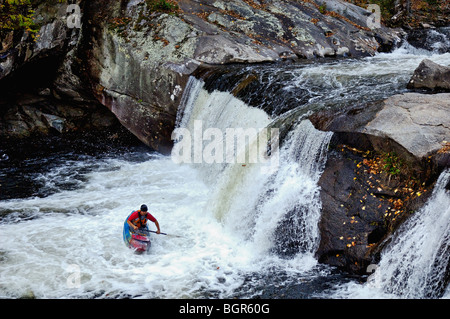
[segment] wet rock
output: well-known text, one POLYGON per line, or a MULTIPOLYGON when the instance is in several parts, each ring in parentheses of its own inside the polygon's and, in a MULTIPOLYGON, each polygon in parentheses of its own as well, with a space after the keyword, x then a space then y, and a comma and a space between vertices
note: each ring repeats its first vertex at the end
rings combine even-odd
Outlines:
POLYGON ((19 139, 41 135, 53 134, 57 133, 61 134, 71 132, 91 130, 101 130, 114 127, 118 124, 117 120, 107 109, 100 105, 96 107, 86 108, 78 106, 71 106, 52 99, 41 102, 23 105, 18 104, 9 106, 7 111, 0 115, 0 135, 2 138, 15 139, 19 139))
MULTIPOLYGON (((20 30, 6 32, 2 31, 2 45, 0 49, 0 136, 10 140, 14 139, 33 138, 39 135, 66 134, 72 132, 82 132, 88 130, 101 130, 117 126, 118 122, 114 115, 98 102, 92 94, 85 78, 80 77, 83 73, 83 62, 77 57, 79 40, 82 31, 77 28, 67 28, 67 4, 62 2, 49 4, 41 1, 34 6, 35 14, 35 21, 40 28, 34 39, 28 34, 20 30)), ((73 2, 82 6, 82 0, 73 2)))
POLYGON ((428 59, 424 59, 417 68, 414 73, 407 86, 410 89, 423 89, 435 91, 446 91, 450 92, 450 67, 443 66, 436 63, 428 59))
POLYGON ((369 163, 372 159, 366 152, 340 144, 339 139, 335 139, 332 146, 333 150, 329 155, 325 169, 319 181, 321 189, 322 215, 319 224, 319 228, 321 236, 319 247, 316 253, 319 262, 336 266, 354 274, 365 275, 370 264, 378 262, 384 240, 414 211, 424 204, 427 197, 431 192, 429 188, 424 192, 418 184, 412 183, 406 172, 394 176, 385 171, 373 169, 369 163), (418 189, 423 193, 417 197, 418 189))

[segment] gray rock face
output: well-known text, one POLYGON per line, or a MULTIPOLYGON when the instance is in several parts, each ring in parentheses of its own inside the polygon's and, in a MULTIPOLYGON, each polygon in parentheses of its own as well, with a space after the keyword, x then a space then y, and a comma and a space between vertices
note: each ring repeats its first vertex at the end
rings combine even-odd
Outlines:
MULTIPOLYGON (((43 3, 39 4, 35 9, 35 20, 41 27, 34 40, 28 33, 19 30, 7 31, 3 30, 0 52, 1 59, 0 62, 0 80, 6 77, 27 64, 51 57, 57 58, 65 55, 68 49, 74 47, 71 41, 77 37, 79 30, 67 28, 66 21, 66 4, 57 2, 50 5, 43 3), (18 37, 21 41, 16 41, 18 37)), ((77 4, 82 1, 76 1, 77 4)))
MULTIPOLYGON (((104 130, 119 123, 116 118, 102 105, 96 101, 84 86, 81 79, 73 71, 73 65, 77 58, 75 54, 81 30, 67 27, 67 4, 62 2, 47 3, 40 1, 35 8, 35 21, 41 28, 34 38, 20 30, 8 31, 2 30, 1 34, 2 38, 0 50, 0 137, 6 139, 25 138, 43 134, 60 133, 88 130, 104 130)), ((78 5, 82 1, 76 1, 78 5)))
POLYGON ((405 93, 405 94, 393 96, 384 101, 384 107, 376 114, 375 118, 366 125, 360 132, 381 137, 387 137, 395 141, 409 151, 415 158, 422 159, 434 153, 443 147, 446 141, 450 141, 450 93, 445 93, 432 95, 428 95, 415 93, 405 93))
POLYGON ((252 63, 271 62, 286 59, 309 58, 328 56, 362 56, 371 55, 385 47, 393 44, 399 39, 397 32, 384 28, 370 30, 367 26, 368 12, 351 4, 339 1, 338 12, 321 12, 318 4, 311 2, 273 1, 194 1, 188 0, 178 1, 179 9, 176 14, 153 12, 143 0, 135 0, 120 4, 91 1, 87 6, 93 10, 102 9, 92 20, 91 47, 86 47, 89 66, 90 80, 95 96, 117 116, 121 123, 148 145, 159 151, 168 152, 171 147, 170 135, 174 127, 177 109, 188 77, 202 64, 217 65, 232 63, 252 63))
MULTIPOLYGON (((381 27, 373 30, 369 28, 370 24, 369 12, 361 8, 339 0, 315 1, 242 1, 234 0, 232 1, 179 1, 180 7, 183 12, 182 18, 196 29, 213 37, 230 39, 234 43, 231 47, 246 46, 246 50, 232 50, 239 55, 230 54, 235 59, 242 54, 240 61, 271 61, 282 58, 303 57, 307 58, 329 56, 357 56, 372 55, 384 45, 392 44, 399 39, 397 34, 391 30, 381 27), (247 60, 245 58, 250 51, 254 51, 247 60)), ((216 58, 207 62, 217 64, 227 62, 220 57, 225 57, 230 49, 229 44, 218 41, 215 50, 223 50, 222 54, 217 54, 216 58)))
POLYGON ((411 163, 417 164, 427 159, 428 156, 432 156, 448 142, 450 138, 450 94, 446 93, 434 94, 407 93, 393 96, 377 104, 352 107, 333 115, 326 112, 320 112, 312 116, 312 121, 318 129, 329 130, 337 133, 351 145, 387 152, 394 151, 411 163))
POLYGON ((432 60, 424 59, 415 71, 413 75, 408 84, 408 88, 413 89, 439 90, 446 91, 450 91, 450 67, 443 66, 433 62, 432 60))
MULTIPOLYGON (((56 73, 56 79, 39 89, 49 88, 55 98, 97 108, 99 104, 106 106, 119 120, 122 124, 142 141, 156 150, 168 153, 172 145, 170 136, 175 124, 177 108, 188 78, 201 64, 216 65, 231 63, 252 63, 271 62, 286 59, 311 58, 329 56, 367 56, 388 49, 399 40, 399 33, 383 27, 370 29, 369 14, 366 10, 340 0, 314 1, 261 1, 179 0, 177 12, 168 12, 152 8, 146 0, 99 1, 78 1, 74 2, 81 7, 81 28, 68 28, 65 3, 52 4, 41 2, 36 9, 36 18, 41 26, 37 41, 24 37, 18 41, 18 34, 5 35, 2 41, 0 68, 0 79, 15 75, 19 69, 26 70, 33 62, 44 67, 40 72, 56 73), (52 68, 45 67, 46 63, 52 64, 52 68)), ((62 114, 48 110, 49 114, 63 118, 62 114)), ((4 113, 12 112, 15 105, 1 107, 10 109, 4 113)), ((57 130, 61 130, 62 125, 57 125, 57 130)))

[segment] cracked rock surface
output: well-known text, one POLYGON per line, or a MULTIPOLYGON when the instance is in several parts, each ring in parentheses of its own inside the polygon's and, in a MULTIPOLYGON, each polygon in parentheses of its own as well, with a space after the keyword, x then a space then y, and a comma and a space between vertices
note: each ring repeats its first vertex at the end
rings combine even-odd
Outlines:
POLYGON ((450 93, 444 93, 431 95, 415 93, 407 93, 393 96, 384 101, 384 107, 376 114, 375 118, 366 125, 362 132, 382 137, 388 137, 394 140, 401 145, 418 158, 422 158, 442 148, 442 143, 450 140, 450 93))

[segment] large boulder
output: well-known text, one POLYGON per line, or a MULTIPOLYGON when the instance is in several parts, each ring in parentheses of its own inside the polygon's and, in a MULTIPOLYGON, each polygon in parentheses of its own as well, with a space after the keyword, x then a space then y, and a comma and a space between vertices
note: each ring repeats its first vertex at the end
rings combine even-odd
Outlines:
POLYGON ((404 157, 411 155, 418 161, 422 161, 433 155, 442 148, 445 143, 450 140, 450 93, 443 93, 434 95, 414 93, 407 93, 393 96, 385 100, 383 108, 376 114, 375 118, 368 123, 360 132, 374 136, 387 137, 393 140, 406 149, 408 153, 404 157))
POLYGON ((428 59, 424 59, 416 69, 414 73, 407 86, 410 89, 422 89, 436 91, 446 91, 450 92, 450 67, 440 65, 428 59))
POLYGON ((321 189, 322 215, 319 227, 321 235, 321 240, 317 253, 318 261, 344 268, 353 273, 364 274, 371 263, 376 263, 380 252, 386 240, 401 223, 422 206, 430 194, 434 183, 439 173, 446 167, 450 167, 450 97, 448 93, 434 94, 405 93, 393 96, 383 101, 366 105, 350 106, 338 112, 328 110, 315 113, 310 118, 315 127, 322 130, 334 132, 327 163, 319 182, 321 189))
POLYGON ((335 132, 346 143, 353 146, 383 152, 395 152, 413 166, 420 170, 420 164, 433 159, 450 139, 450 93, 424 94, 411 92, 392 96, 380 102, 376 102, 369 105, 362 105, 352 106, 336 112, 332 111, 323 111, 315 114, 310 118, 318 129, 335 132))

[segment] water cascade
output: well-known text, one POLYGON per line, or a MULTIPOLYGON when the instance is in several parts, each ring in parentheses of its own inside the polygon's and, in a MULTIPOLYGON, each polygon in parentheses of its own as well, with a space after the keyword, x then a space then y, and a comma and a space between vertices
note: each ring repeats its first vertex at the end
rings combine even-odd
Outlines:
POLYGON ((435 186, 432 196, 424 207, 413 215, 397 232, 391 243, 385 250, 382 256, 380 264, 373 277, 372 284, 382 287, 383 291, 405 298, 438 298, 442 296, 449 281, 450 253, 450 193, 446 186, 450 181, 450 169, 442 173, 435 186))
MULTIPOLYGON (((185 94, 189 97, 183 99, 184 103, 180 109, 183 115, 179 117, 179 128, 186 129, 185 133, 194 132, 202 125, 200 135, 205 135, 208 130, 214 129, 222 132, 221 141, 230 141, 227 137, 232 129, 255 130, 254 139, 250 139, 245 143, 233 145, 232 155, 244 154, 243 161, 226 161, 225 158, 217 163, 197 163, 197 168, 211 190, 207 211, 242 235, 244 239, 253 243, 256 250, 280 252, 285 255, 289 250, 291 255, 299 251, 314 253, 319 238, 317 224, 320 217, 320 204, 317 182, 326 159, 326 150, 332 134, 316 130, 308 120, 298 119, 280 146, 279 135, 272 142, 272 153, 261 162, 269 138, 262 138, 271 122, 271 117, 261 109, 250 107, 229 93, 216 91, 209 93, 204 89, 204 82, 191 77, 185 94), (290 230, 276 231, 281 226, 290 230), (259 156, 253 156, 254 162, 249 155, 253 152, 259 156)), ((279 133, 271 128, 272 138, 279 133)), ((174 153, 179 152, 178 146, 174 145, 174 153)), ((193 153, 195 147, 190 142, 193 153)), ((187 162, 195 163, 187 157, 187 162)))

